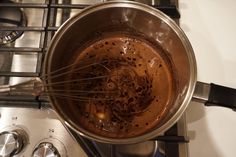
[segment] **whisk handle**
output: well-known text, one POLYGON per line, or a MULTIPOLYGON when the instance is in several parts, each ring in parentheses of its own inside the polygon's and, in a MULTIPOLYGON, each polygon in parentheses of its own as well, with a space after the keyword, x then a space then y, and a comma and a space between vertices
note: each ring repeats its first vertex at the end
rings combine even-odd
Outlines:
POLYGON ((41 94, 44 90, 42 81, 38 78, 33 78, 33 79, 14 85, 0 85, 0 94, 6 95, 30 95, 37 96, 41 95, 41 94))
POLYGON ((0 85, 0 93, 9 93, 10 91, 11 90, 10 85, 0 85))

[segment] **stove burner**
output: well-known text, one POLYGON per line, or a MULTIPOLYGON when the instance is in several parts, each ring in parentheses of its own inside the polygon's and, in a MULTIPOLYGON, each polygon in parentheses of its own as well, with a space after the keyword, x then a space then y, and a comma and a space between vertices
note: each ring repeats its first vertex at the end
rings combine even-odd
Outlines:
MULTIPOLYGON (((18 8, 9 8, 5 7, 0 9, 0 27, 23 27, 27 25, 26 17, 22 9, 18 8)), ((14 41, 18 38, 23 34, 23 31, 16 31, 12 30, 14 31, 0 31, 0 45, 2 44, 6 44, 14 41)), ((0 2, 1 3, 13 3, 13 2, 8 0, 4 0, 0 2)))

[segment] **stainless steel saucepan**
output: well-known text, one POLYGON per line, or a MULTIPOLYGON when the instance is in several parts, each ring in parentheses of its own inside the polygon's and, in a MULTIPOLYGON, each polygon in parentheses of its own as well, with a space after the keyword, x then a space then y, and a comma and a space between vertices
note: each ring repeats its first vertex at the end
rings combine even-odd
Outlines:
MULTIPOLYGON (((111 1, 92 6, 85 9, 78 14, 71 18, 62 25, 55 35, 52 40, 44 61, 42 84, 39 87, 40 82, 36 83, 38 85, 34 94, 38 95, 41 91, 49 93, 49 99, 53 107, 60 117, 63 123, 81 135, 96 141, 115 144, 125 144, 141 142, 147 140, 149 140, 161 134, 173 125, 181 116, 184 112, 192 98, 203 102, 207 105, 218 105, 236 109, 236 93, 235 89, 228 88, 212 84, 206 84, 197 82, 197 69, 196 62, 193 50, 189 41, 185 34, 173 20, 158 10, 146 5, 135 2, 125 1, 111 1), (76 50, 84 45, 89 39, 98 37, 109 28, 113 28, 113 27, 121 29, 120 31, 134 31, 142 33, 147 38, 154 41, 164 49, 175 68, 175 76, 178 84, 176 91, 175 99, 168 111, 168 112, 158 125, 143 134, 134 137, 122 138, 112 138, 96 134, 85 129, 78 124, 76 115, 72 114, 74 108, 67 105, 69 98, 63 99, 54 95, 46 91, 53 91, 57 90, 55 84, 59 81, 66 81, 67 77, 54 78, 52 74, 59 69, 63 69, 63 67, 67 67, 73 63, 74 57, 78 55, 76 50)), ((20 89, 15 86, 9 87, 1 87, 1 91, 8 91, 14 92, 15 89, 20 89)), ((35 80, 32 82, 30 86, 35 85, 35 80)), ((21 85, 17 87, 25 87, 25 84, 21 85)))

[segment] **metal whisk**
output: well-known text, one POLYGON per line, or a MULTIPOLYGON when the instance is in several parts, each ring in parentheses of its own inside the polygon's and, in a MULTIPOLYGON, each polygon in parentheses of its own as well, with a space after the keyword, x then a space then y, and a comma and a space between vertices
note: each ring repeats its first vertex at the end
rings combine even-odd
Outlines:
POLYGON ((69 89, 64 86, 72 86, 76 83, 79 83, 81 86, 87 84, 91 81, 104 80, 112 76, 108 74, 111 71, 105 64, 109 61, 105 60, 98 62, 93 62, 86 60, 82 61, 84 62, 80 62, 80 64, 86 64, 82 66, 78 66, 76 62, 69 65, 63 67, 50 72, 50 74, 46 74, 40 77, 33 78, 29 81, 14 85, 4 85, 0 86, 0 94, 16 95, 20 95, 24 94, 38 96, 42 95, 58 97, 68 98, 72 100, 82 101, 95 100, 107 100, 111 98, 95 98, 85 96, 88 94, 103 94, 107 95, 116 92, 114 91, 99 91, 91 90, 69 89), (99 67, 107 73, 104 75, 96 75, 94 71, 88 71, 87 69, 93 66, 99 67), (91 77, 81 78, 69 78, 61 80, 59 79, 63 77, 69 76, 72 74, 88 75, 91 77), (49 79, 52 80, 57 80, 49 82, 51 83, 46 83, 49 79), (48 87, 53 87, 53 90, 48 90, 48 87))

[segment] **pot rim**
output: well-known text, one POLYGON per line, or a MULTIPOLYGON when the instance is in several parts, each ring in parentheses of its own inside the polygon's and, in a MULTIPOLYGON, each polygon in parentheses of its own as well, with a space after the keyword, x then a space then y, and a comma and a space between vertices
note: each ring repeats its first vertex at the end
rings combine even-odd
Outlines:
MULTIPOLYGON (((145 11, 152 15, 156 16, 162 20, 171 28, 172 28, 177 35, 180 39, 184 46, 187 52, 188 58, 190 65, 190 80, 188 86, 185 90, 186 94, 182 104, 173 116, 163 125, 149 132, 143 134, 136 137, 124 138, 113 138, 103 137, 87 131, 85 129, 81 128, 73 122, 71 121, 69 117, 60 111, 54 98, 50 96, 49 97, 50 102, 53 108, 57 113, 62 122, 72 129, 78 134, 95 141, 106 143, 119 144, 129 144, 136 143, 144 141, 149 140, 161 134, 168 129, 177 122, 186 109, 192 97, 197 79, 197 70, 196 61, 193 49, 187 37, 181 28, 169 17, 160 11, 154 8, 144 4, 136 2, 126 1, 108 1, 88 7, 76 15, 67 20, 58 30, 54 36, 49 46, 48 52, 46 53, 44 65, 43 69, 45 74, 50 73, 50 69, 52 62, 52 57, 57 44, 63 36, 64 32, 68 29, 78 20, 79 20, 85 16, 94 12, 100 10, 113 7, 122 7, 138 9, 145 11)), ((50 74, 47 80, 44 81, 45 84, 50 83, 50 74)), ((46 90, 52 90, 48 86, 46 90)))

